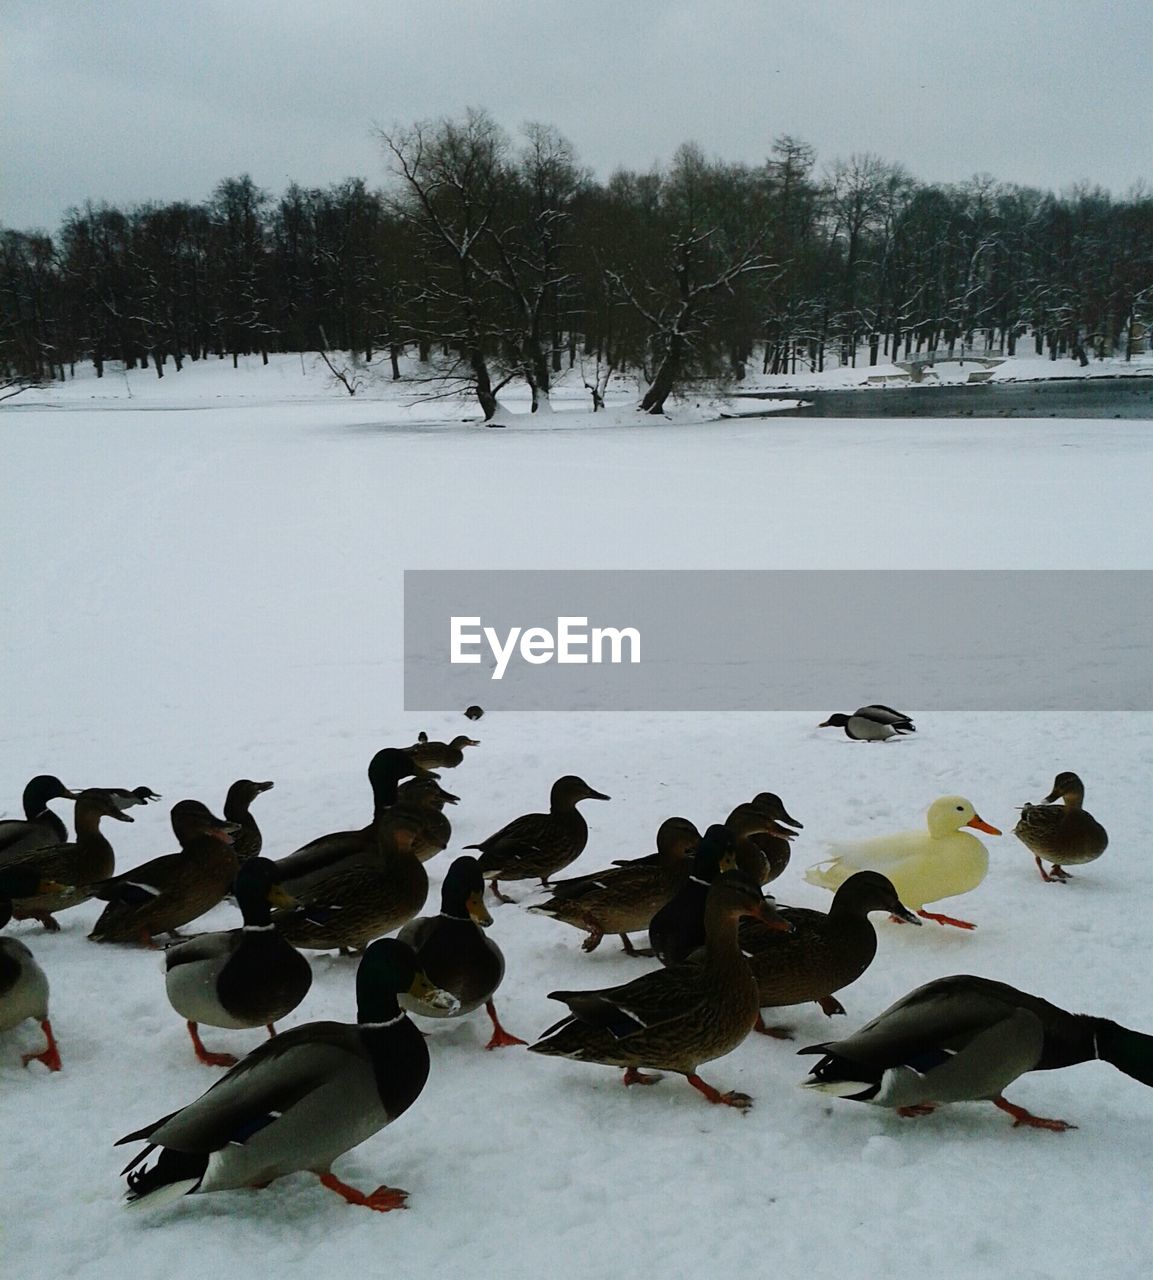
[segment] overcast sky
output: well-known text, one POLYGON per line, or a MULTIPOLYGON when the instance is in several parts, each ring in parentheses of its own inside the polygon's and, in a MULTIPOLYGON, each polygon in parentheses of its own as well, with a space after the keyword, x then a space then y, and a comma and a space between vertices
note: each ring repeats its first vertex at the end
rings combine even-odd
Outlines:
POLYGON ((0 225, 55 230, 66 208, 89 199, 124 205, 148 200, 205 199, 220 179, 246 172, 276 195, 292 180, 314 187, 357 175, 379 185, 386 173, 372 129, 484 107, 511 132, 528 120, 553 124, 574 144, 580 159, 602 177, 618 166, 646 168, 669 158, 679 143, 694 139, 711 156, 759 163, 778 134, 791 133, 814 145, 821 163, 867 150, 901 163, 921 179, 952 182, 982 171, 1003 180, 1057 189, 1085 179, 1123 193, 1140 179, 1153 184, 1153 2, 1147 0, 577 0, 179 0, 5 0, 0 66, 0 225))

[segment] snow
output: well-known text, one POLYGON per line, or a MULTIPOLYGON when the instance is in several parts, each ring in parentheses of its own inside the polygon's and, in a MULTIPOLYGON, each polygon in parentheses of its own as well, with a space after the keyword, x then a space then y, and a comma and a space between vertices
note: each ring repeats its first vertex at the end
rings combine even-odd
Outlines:
MULTIPOLYGON (((467 732, 482 742, 452 774, 454 844, 429 866, 436 887, 454 851, 544 803, 553 778, 573 771, 613 800, 584 806, 592 834, 578 870, 650 851, 659 821, 678 812, 704 826, 759 790, 775 790, 805 827, 775 894, 781 902, 825 907, 829 897, 801 880, 828 841, 917 826, 933 797, 958 791, 1007 832, 1021 803, 1042 799, 1059 769, 1076 769, 1112 839, 1107 854, 1066 886, 1044 885, 1014 837, 988 838, 992 869, 981 888, 944 908, 978 922, 976 933, 878 924, 878 959, 841 997, 849 1016, 829 1022, 813 1004, 785 1012, 795 1045, 753 1037, 702 1075, 757 1099, 748 1116, 710 1106, 679 1078, 625 1091, 613 1069, 547 1059, 513 1048, 487 1054, 485 1015, 427 1025, 434 1062, 427 1090, 403 1118, 338 1162, 340 1176, 369 1191, 383 1181, 412 1192, 409 1211, 382 1216, 346 1205, 303 1174, 258 1191, 190 1197, 150 1218, 121 1209, 118 1171, 136 1148, 113 1149, 115 1139, 196 1097, 219 1074, 195 1062, 183 1024, 166 1003, 159 956, 86 942, 95 907, 67 912, 59 935, 15 924, 48 973, 64 1071, 21 1070, 19 1053, 41 1045, 32 1023, 0 1037, 0 1121, 7 1153, 0 1179, 6 1252, 20 1278, 165 1274, 183 1280, 219 1271, 348 1277, 389 1269, 402 1276, 809 1274, 920 1276, 1144 1275, 1152 1258, 1141 1227, 1153 1147, 1153 1094, 1101 1062, 1022 1078, 1009 1098, 1080 1126, 1066 1135, 1017 1130, 989 1104, 959 1105, 919 1121, 798 1089, 808 1064, 792 1050, 848 1031, 924 980, 961 971, 999 978, 1073 1008, 1153 1031, 1147 916, 1153 868, 1146 854, 1153 715, 923 715, 915 738, 868 746, 814 726, 833 710, 814 689, 812 713, 491 715, 472 725, 460 715, 404 713, 401 702, 401 571, 407 568, 1151 568, 1148 488, 1153 439, 1145 422, 718 420, 707 404, 642 421, 619 386, 607 415, 589 416, 577 387, 542 427, 510 411, 504 432, 467 425, 471 403, 412 404, 397 387, 350 399, 293 359, 234 371, 227 365, 76 381, 19 397, 0 411, 0 457, 10 482, 0 514, 5 617, 2 803, 11 812, 32 773, 57 772, 69 786, 149 784, 165 799, 108 832, 124 869, 174 847, 166 816, 172 802, 193 795, 219 807, 234 777, 275 778, 276 788, 253 805, 272 857, 369 814, 365 765, 378 747, 467 732)), ((498 906, 493 931, 509 962, 497 1005, 507 1029, 531 1040, 561 1014, 548 990, 620 983, 643 971, 610 941, 583 956, 578 932, 516 906, 498 906)), ((352 963, 322 954, 311 994, 286 1024, 353 1016, 352 963)), ((245 1051, 264 1034, 204 1029, 208 1047, 245 1051)), ((900 690, 866 688, 859 700, 901 704, 900 690)), ((236 913, 222 905, 202 923, 227 928, 236 913)))

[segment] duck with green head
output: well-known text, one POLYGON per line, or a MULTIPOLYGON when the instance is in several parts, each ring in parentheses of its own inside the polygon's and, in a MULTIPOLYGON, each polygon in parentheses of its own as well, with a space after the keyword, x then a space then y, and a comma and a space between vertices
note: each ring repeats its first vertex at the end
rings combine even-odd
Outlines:
POLYGON ((122 1138, 117 1145, 140 1141, 148 1144, 126 1167, 128 1203, 160 1205, 184 1195, 243 1188, 260 1188, 293 1172, 309 1172, 348 1202, 383 1212, 404 1207, 408 1192, 383 1185, 367 1195, 332 1174, 332 1162, 401 1116, 420 1097, 429 1073, 429 1055, 424 1038, 397 1003, 400 992, 413 992, 451 1008, 454 997, 434 990, 419 970, 410 947, 394 939, 380 939, 367 947, 356 977, 357 1015, 356 1023, 314 1022, 293 1028, 262 1044, 191 1104, 122 1138), (159 1149, 155 1162, 144 1163, 159 1149))
MULTIPOLYGON (((51 1071, 61 1070, 60 1054, 49 1017, 49 986, 47 978, 31 952, 23 943, 12 937, 0 937, 0 1032, 7 1031, 30 1019, 37 1021, 45 1036, 47 1046, 41 1051, 22 1055, 25 1067, 32 1061, 40 1061, 51 1071)), ((62 887, 45 879, 36 870, 16 867, 0 869, 0 929, 12 918, 13 899, 32 897, 57 891, 62 887)))
POLYGON ((204 934, 169 947, 165 951, 166 989, 170 1005, 185 1019, 197 1058, 206 1065, 233 1066, 237 1060, 232 1054, 207 1052, 199 1036, 199 1024, 232 1029, 266 1027, 270 1036, 276 1035, 274 1024, 295 1009, 307 995, 313 979, 309 962, 278 933, 271 921, 272 906, 294 906, 294 900, 279 886, 274 862, 257 856, 241 864, 233 890, 244 921, 240 929, 204 934))
POLYGON ((75 800, 80 793, 69 789, 56 777, 51 775, 37 775, 30 780, 23 790, 22 801, 25 820, 11 819, 0 820, 0 865, 6 862, 12 857, 36 849, 65 843, 68 839, 67 829, 61 818, 47 807, 51 801, 57 799, 75 800))
POLYGON ((504 978, 505 962, 500 948, 486 933, 494 921, 484 902, 484 881, 475 858, 464 855, 453 861, 443 882, 440 913, 436 916, 415 918, 401 929, 397 938, 413 947, 419 967, 438 989, 450 992, 459 1003, 452 1010, 405 993, 400 996, 400 1004, 411 1012, 433 1018, 452 1018, 463 1016, 484 1005, 493 1028, 486 1050, 526 1044, 505 1030, 499 1020, 492 997, 504 978))
POLYGON ((922 1116, 949 1102, 987 1100, 1012 1116, 1015 1125, 1062 1131, 1075 1127, 1065 1121, 1035 1116, 1004 1098, 1003 1090, 1027 1072, 1057 1069, 1099 1059, 1148 1086, 1153 1086, 1153 1037, 1103 1018, 1071 1013, 1043 999, 997 981, 965 974, 940 978, 914 990, 848 1038, 807 1047, 799 1053, 823 1055, 804 1084, 823 1093, 895 1109, 902 1116, 922 1116))

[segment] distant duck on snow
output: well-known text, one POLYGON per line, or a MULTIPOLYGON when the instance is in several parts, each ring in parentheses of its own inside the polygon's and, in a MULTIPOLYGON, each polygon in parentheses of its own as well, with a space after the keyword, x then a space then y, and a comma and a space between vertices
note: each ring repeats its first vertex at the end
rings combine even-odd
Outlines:
POLYGON ((908 715, 882 704, 872 704, 858 708, 853 714, 835 713, 817 727, 843 727, 848 738, 857 741, 880 742, 915 731, 915 726, 908 715))

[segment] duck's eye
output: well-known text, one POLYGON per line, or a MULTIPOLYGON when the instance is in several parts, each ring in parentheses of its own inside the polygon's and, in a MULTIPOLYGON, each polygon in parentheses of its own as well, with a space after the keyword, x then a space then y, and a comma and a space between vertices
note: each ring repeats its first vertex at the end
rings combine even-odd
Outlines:
POLYGON ((959 812, 963 812, 965 808, 961 805, 957 805, 955 809, 959 812))

